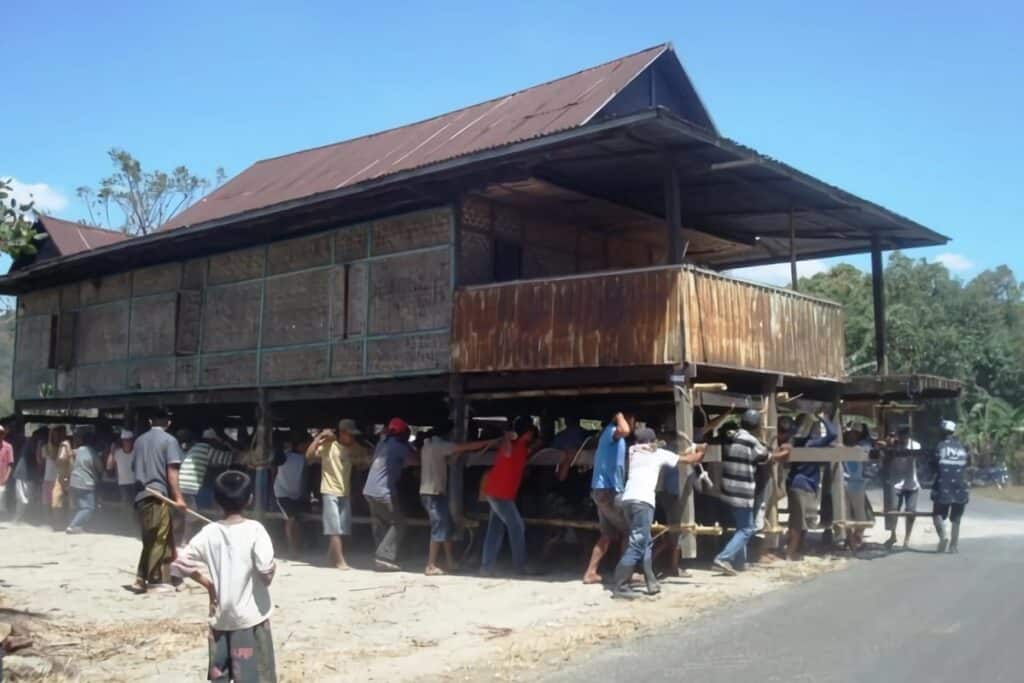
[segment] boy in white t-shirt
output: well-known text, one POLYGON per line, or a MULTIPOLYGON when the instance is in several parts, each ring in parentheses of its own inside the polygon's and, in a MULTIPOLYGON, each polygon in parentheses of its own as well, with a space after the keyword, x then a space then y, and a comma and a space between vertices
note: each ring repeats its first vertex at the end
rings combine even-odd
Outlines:
POLYGON ((629 526, 628 546, 616 568, 613 583, 613 597, 632 598, 636 596, 629 588, 629 580, 637 564, 642 564, 646 582, 647 594, 653 596, 661 591, 653 572, 651 549, 652 543, 651 528, 654 518, 656 490, 662 468, 674 467, 680 464, 694 465, 701 461, 707 447, 703 444, 694 444, 682 455, 657 447, 655 432, 646 427, 635 431, 636 444, 629 451, 629 471, 622 498, 623 507, 629 526))
POLYGON ((274 608, 268 589, 275 570, 274 550, 269 535, 259 522, 245 518, 241 513, 252 498, 253 486, 249 475, 238 471, 226 471, 217 477, 214 487, 214 498, 225 514, 222 521, 203 527, 180 554, 173 567, 175 573, 192 578, 206 588, 210 596, 209 681, 258 681, 262 683, 276 681, 275 659, 269 619, 274 608))

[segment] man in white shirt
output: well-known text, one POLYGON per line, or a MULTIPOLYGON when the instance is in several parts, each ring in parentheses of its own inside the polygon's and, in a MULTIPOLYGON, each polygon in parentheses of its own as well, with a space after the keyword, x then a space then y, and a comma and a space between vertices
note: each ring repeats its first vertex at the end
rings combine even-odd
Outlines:
MULTIPOLYGON (((883 467, 885 473, 884 508, 886 513, 903 511, 916 514, 917 500, 920 488, 916 468, 917 455, 921 450, 921 444, 911 437, 909 426, 905 425, 899 428, 895 439, 890 439, 883 467)), ((897 530, 898 516, 887 514, 885 518, 886 529, 891 533, 884 546, 890 550, 897 542, 897 530)), ((908 548, 915 519, 912 515, 905 517, 905 533, 903 547, 908 548)))
POLYGON ((131 505, 135 497, 135 483, 132 465, 134 442, 134 434, 130 431, 125 429, 120 432, 119 441, 113 443, 106 464, 107 471, 116 471, 117 482, 120 494, 121 502, 127 505, 131 505))
POLYGON ((629 449, 629 472, 622 498, 625 515, 629 523, 628 545, 615 571, 613 582, 613 596, 627 598, 636 597, 627 584, 636 566, 642 563, 648 595, 656 595, 661 590, 652 569, 651 540, 651 526, 654 520, 655 492, 662 469, 674 467, 680 464, 691 465, 700 462, 704 455, 706 447, 703 443, 692 446, 683 454, 678 454, 659 448, 655 442, 656 435, 652 429, 645 427, 635 431, 636 444, 629 449))

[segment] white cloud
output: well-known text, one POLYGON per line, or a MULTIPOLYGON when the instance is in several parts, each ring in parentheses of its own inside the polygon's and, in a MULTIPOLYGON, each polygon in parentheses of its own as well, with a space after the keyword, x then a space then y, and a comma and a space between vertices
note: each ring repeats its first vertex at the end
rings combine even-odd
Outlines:
POLYGON ((20 203, 35 202, 34 208, 38 212, 46 214, 57 214, 68 206, 68 199, 56 189, 45 183, 24 183, 15 178, 11 178, 11 185, 13 192, 13 197, 20 203))
POLYGON ((967 257, 958 253, 946 252, 935 256, 932 260, 943 265, 953 273, 960 273, 971 270, 975 267, 975 263, 967 257))
MULTIPOLYGON (((774 264, 729 270, 727 274, 741 278, 778 286, 790 286, 791 280, 790 262, 774 264)), ((830 266, 823 260, 812 259, 797 262, 797 271, 798 277, 809 277, 819 273, 826 272, 830 266)))

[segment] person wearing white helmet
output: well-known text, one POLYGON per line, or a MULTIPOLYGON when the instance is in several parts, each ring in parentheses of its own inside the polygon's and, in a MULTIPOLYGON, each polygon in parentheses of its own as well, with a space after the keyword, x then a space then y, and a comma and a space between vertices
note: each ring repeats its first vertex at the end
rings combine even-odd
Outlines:
POLYGON ((941 427, 944 437, 937 447, 933 459, 936 476, 931 495, 933 503, 933 520, 939 539, 937 552, 958 553, 958 544, 961 521, 965 507, 969 500, 969 494, 965 474, 970 458, 967 450, 955 436, 956 424, 948 420, 942 420, 941 427), (946 528, 946 520, 951 521, 952 526, 951 535, 947 539, 946 528))

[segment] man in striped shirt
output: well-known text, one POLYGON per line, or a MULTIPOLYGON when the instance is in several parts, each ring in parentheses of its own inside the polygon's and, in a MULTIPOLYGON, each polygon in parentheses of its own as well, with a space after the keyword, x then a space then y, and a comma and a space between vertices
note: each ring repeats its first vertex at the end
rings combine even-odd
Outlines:
MULTIPOLYGON (((202 438, 189 448, 181 464, 179 478, 179 487, 188 507, 195 509, 199 508, 197 497, 203 486, 208 467, 227 467, 232 464, 234 455, 230 448, 221 441, 214 429, 207 428, 202 434, 202 438)), ((183 542, 188 542, 194 533, 197 522, 192 519, 190 515, 185 515, 185 525, 183 542)))
POLYGON ((781 459, 787 454, 781 451, 774 454, 752 433, 759 429, 761 421, 761 412, 750 409, 741 416, 741 428, 730 434, 722 452, 722 468, 721 499, 731 508, 735 529, 733 536, 713 562, 714 566, 727 575, 734 576, 745 565, 747 544, 755 533, 754 516, 755 478, 757 466, 775 459, 781 459))

